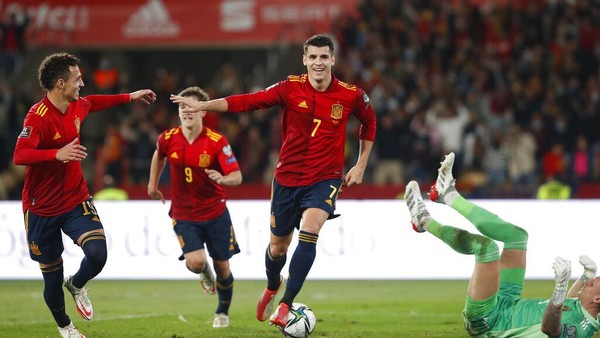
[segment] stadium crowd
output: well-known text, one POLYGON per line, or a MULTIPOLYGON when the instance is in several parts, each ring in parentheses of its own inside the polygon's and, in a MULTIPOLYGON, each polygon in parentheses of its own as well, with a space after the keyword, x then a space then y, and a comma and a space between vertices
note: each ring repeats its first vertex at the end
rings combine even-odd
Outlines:
MULTIPOLYGON (((346 13, 332 24, 331 32, 338 41, 338 61, 333 69, 337 77, 366 89, 378 116, 378 132, 365 183, 399 186, 399 192, 408 180, 414 179, 428 184, 435 179, 436 172, 432 170, 448 151, 456 153, 455 174, 464 194, 474 198, 533 197, 538 186, 547 181, 560 180, 570 185, 575 197, 583 185, 595 184, 595 197, 600 198, 600 45, 600 4, 590 0, 511 1, 479 4, 475 1, 419 1, 363 0, 354 12, 346 13)), ((124 186, 147 184, 150 162, 158 133, 177 124, 177 107, 168 101, 169 95, 191 85, 200 85, 207 89, 212 98, 261 89, 271 84, 258 68, 246 74, 237 63, 223 62, 210 79, 198 77, 184 68, 186 63, 149 70, 120 68, 108 58, 98 57, 98 64, 88 64, 84 76, 89 92, 126 92, 141 85, 151 88, 158 94, 157 104, 147 107, 128 105, 91 118, 95 119, 81 135, 93 158, 83 162, 93 190, 101 188, 102 176, 109 174, 124 186), (152 74, 150 83, 138 83, 146 77, 140 72, 152 74), (97 128, 100 123, 109 128, 97 128)), ((238 157, 245 184, 252 183, 270 184, 280 142, 280 116, 274 109, 245 114, 209 114, 204 121, 226 135, 238 157)), ((11 164, 12 152, 27 108, 41 96, 34 79, 23 65, 20 72, 0 78, 0 199, 19 199, 22 171, 11 164)), ((347 152, 348 163, 355 163, 358 148, 350 146, 347 152)), ((358 123, 349 125, 348 133, 357 133, 358 123)), ((122 58, 132 57, 124 50, 122 58)), ((273 78, 283 78, 287 71, 273 78)))

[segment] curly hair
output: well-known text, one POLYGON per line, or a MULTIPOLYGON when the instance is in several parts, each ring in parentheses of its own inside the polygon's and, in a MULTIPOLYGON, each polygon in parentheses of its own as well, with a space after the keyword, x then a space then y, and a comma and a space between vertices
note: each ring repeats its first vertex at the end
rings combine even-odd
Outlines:
POLYGON ((56 82, 60 79, 67 80, 70 73, 70 67, 75 66, 79 66, 80 60, 79 58, 68 53, 56 53, 47 56, 41 63, 38 71, 39 75, 38 79, 41 86, 44 90, 49 91, 54 88, 56 82))

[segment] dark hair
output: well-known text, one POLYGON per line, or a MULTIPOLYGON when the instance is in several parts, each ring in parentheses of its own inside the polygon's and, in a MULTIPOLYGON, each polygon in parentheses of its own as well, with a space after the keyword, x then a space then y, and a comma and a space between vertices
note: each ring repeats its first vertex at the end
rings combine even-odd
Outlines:
POLYGON ((330 36, 326 35, 314 35, 307 40, 306 41, 303 46, 304 53, 306 53, 309 46, 322 47, 328 46, 330 50, 331 54, 334 54, 334 42, 332 38, 330 36))
POLYGON ((40 65, 38 73, 39 73, 38 79, 40 84, 43 89, 49 91, 54 88, 56 82, 60 79, 67 80, 70 74, 70 67, 75 66, 79 66, 80 59, 73 55, 66 53, 56 53, 47 56, 40 65))
POLYGON ((193 86, 185 89, 178 94, 179 96, 188 97, 192 96, 197 98, 200 101, 208 101, 209 99, 209 95, 204 90, 199 87, 195 86, 193 86))

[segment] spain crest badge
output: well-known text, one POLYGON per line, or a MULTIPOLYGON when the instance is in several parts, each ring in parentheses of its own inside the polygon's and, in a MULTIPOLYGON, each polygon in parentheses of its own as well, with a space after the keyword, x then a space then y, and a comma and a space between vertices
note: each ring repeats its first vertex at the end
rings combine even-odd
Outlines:
POLYGON ((343 106, 340 104, 333 104, 330 116, 334 119, 337 120, 341 119, 343 115, 343 106))

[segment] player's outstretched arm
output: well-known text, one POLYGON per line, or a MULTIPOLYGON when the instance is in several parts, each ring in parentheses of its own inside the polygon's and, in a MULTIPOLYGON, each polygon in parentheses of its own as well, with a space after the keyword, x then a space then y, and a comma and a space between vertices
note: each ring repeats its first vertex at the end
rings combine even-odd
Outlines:
POLYGON ((571 265, 570 261, 557 256, 553 264, 553 267, 555 275, 555 288, 553 294, 548 303, 542 321, 541 331, 550 337, 559 337, 561 333, 561 327, 562 309, 564 301, 566 297, 569 280, 571 273, 571 265))
POLYGON ((158 151, 155 150, 151 162, 149 178, 148 187, 148 196, 156 200, 160 200, 165 205, 165 199, 162 193, 158 188, 159 179, 162 172, 165 166, 166 162, 166 158, 162 157, 162 158, 158 155, 158 151))
POLYGON ((228 108, 228 102, 223 98, 206 101, 199 101, 192 97, 187 97, 171 94, 170 98, 172 102, 179 105, 183 105, 181 112, 184 113, 191 113, 203 111, 227 112, 228 108))
POLYGON ((593 279, 596 275, 597 267, 595 262, 589 257, 585 255, 579 257, 579 263, 583 266, 584 270, 580 278, 576 280, 569 290, 567 294, 567 298, 571 298, 576 297, 579 292, 583 287, 587 281, 593 279))
POLYGON ((150 104, 155 102, 156 100, 156 95, 152 90, 148 89, 141 89, 143 90, 138 90, 134 92, 130 93, 130 102, 141 102, 146 104, 150 104))

